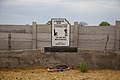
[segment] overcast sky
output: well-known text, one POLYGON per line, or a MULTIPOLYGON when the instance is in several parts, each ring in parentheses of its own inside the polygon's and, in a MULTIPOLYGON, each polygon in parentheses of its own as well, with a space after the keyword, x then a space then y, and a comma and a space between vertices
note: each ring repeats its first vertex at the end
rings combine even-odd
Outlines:
POLYGON ((78 21, 81 22, 81 21, 89 23, 87 24, 90 25, 97 25, 102 21, 106 21, 113 25, 115 25, 115 21, 118 20, 120 20, 120 0, 0 0, 0 24, 30 24, 33 22, 31 21, 36 21, 38 23, 45 23, 52 18, 58 17, 67 18, 72 24, 74 21, 78 21))

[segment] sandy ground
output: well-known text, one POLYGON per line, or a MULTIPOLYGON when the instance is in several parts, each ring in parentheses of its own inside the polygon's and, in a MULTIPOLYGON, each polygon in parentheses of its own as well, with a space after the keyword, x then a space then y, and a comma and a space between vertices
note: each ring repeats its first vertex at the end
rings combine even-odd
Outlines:
POLYGON ((0 80, 120 80, 120 70, 116 71, 112 70, 90 70, 86 73, 84 73, 80 72, 79 68, 78 70, 73 70, 71 69, 67 71, 61 72, 49 72, 45 69, 14 69, 12 70, 0 70, 0 80))

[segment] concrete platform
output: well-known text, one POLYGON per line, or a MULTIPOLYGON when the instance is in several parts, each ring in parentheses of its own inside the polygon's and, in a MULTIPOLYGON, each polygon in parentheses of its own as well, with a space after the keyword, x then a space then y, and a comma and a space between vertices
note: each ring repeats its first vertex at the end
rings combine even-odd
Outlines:
POLYGON ((44 50, 46 52, 77 52, 77 50, 78 52, 77 47, 45 47, 44 50))

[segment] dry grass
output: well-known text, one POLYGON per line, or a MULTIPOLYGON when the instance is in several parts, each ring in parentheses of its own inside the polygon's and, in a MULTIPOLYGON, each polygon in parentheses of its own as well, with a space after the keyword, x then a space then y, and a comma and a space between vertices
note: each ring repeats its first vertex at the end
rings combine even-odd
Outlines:
POLYGON ((81 71, 79 70, 70 70, 62 72, 49 72, 45 69, 18 69, 8 70, 4 69, 6 70, 0 70, 0 80, 120 80, 120 69, 119 71, 109 70, 90 70, 86 73, 79 72, 81 71))

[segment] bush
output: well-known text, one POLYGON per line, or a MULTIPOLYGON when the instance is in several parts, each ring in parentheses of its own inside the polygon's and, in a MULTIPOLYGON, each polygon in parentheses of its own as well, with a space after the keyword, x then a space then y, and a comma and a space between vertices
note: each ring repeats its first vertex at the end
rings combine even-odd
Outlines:
POLYGON ((104 22, 104 21, 100 23, 99 26, 109 26, 111 25, 107 22, 104 22))
POLYGON ((82 61, 79 66, 79 67, 82 73, 83 72, 87 72, 89 67, 87 62, 83 61, 82 61))

